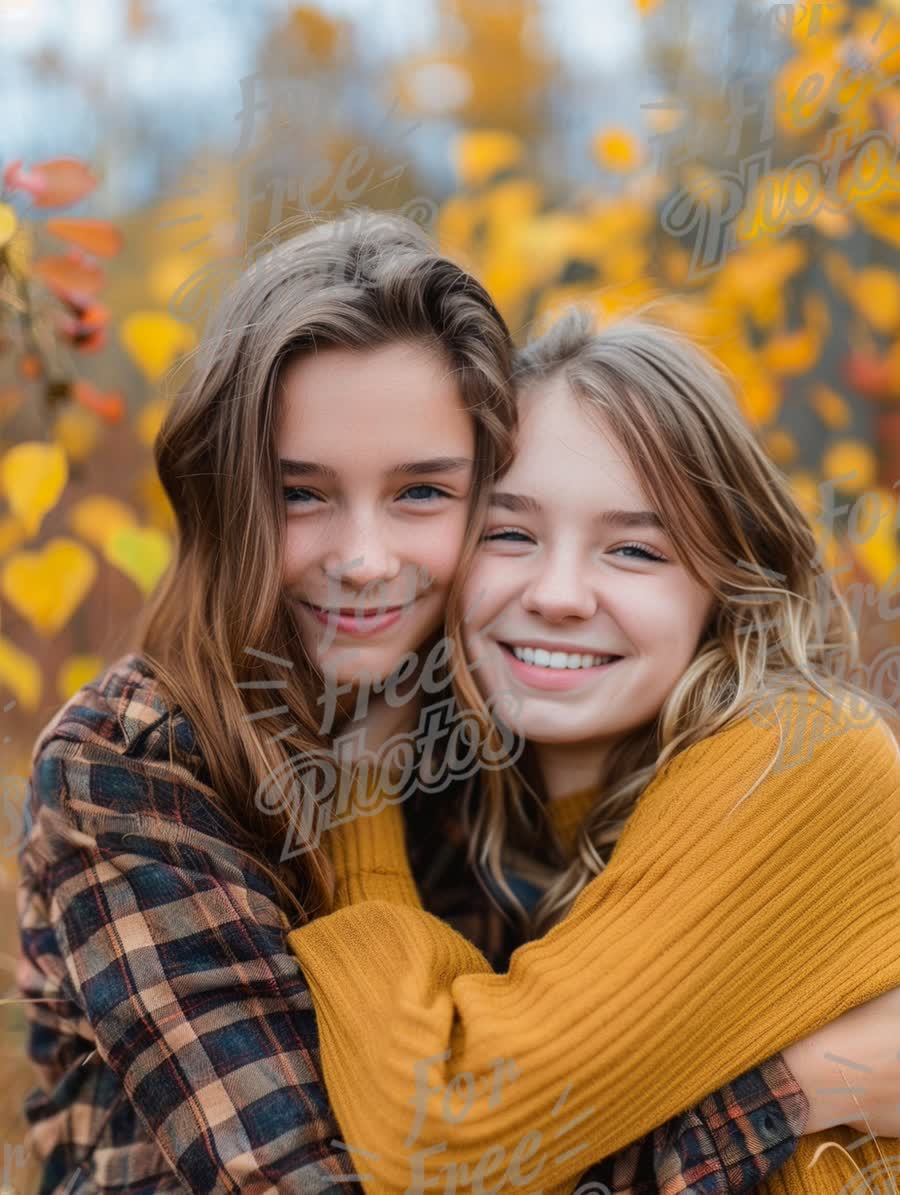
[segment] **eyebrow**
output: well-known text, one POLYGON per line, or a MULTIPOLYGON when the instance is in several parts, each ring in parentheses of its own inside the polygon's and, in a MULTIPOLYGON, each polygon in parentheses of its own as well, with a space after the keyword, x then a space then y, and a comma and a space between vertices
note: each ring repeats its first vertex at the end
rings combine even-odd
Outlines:
MULTIPOLYGON (((388 472, 401 475, 444 474, 464 471, 470 469, 473 464, 471 459, 463 457, 437 457, 420 461, 408 462, 393 466, 388 472)), ((311 461, 291 459, 280 459, 281 473, 299 476, 318 475, 337 480, 337 472, 329 466, 311 461)))
MULTIPOLYGON (((602 512, 595 516, 595 521, 605 525, 611 525, 632 528, 652 528, 664 530, 662 520, 656 512, 651 511, 614 509, 602 512)), ((491 506, 517 513, 541 514, 542 506, 532 497, 504 492, 494 492, 489 500, 491 506)))

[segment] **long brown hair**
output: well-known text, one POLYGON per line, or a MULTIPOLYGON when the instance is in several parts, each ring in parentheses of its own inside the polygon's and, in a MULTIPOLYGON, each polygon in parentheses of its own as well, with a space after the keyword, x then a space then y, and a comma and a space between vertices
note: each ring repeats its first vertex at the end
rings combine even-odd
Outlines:
POLYGON ((323 850, 312 844, 287 869, 273 853, 290 836, 304 838, 295 800, 257 799, 272 776, 290 772, 292 758, 323 749, 314 697, 321 678, 301 646, 293 617, 281 593, 284 520, 276 440, 281 373, 301 355, 329 346, 365 351, 399 340, 421 344, 440 354, 454 372, 462 401, 475 422, 475 466, 464 560, 469 560, 483 515, 488 481, 509 461, 516 414, 510 379, 513 348, 507 326, 482 285, 462 267, 440 254, 422 229, 402 216, 361 211, 308 228, 273 247, 246 270, 222 301, 195 356, 191 378, 174 401, 155 441, 156 466, 177 519, 177 547, 173 562, 146 610, 139 633, 140 650, 172 701, 185 712, 199 740, 219 806, 251 856, 264 867, 301 922, 330 907, 333 872, 323 850), (279 687, 239 688, 239 684, 264 678, 279 687))
MULTIPOLYGON (((647 497, 658 496, 656 508, 689 573, 714 593, 715 606, 694 658, 651 724, 636 729, 613 749, 598 783, 598 798, 580 828, 574 858, 539 859, 543 844, 556 840, 545 810, 546 796, 531 753, 526 750, 520 767, 481 772, 465 796, 471 859, 488 873, 507 898, 525 933, 539 934, 561 918, 588 881, 603 870, 642 790, 675 754, 772 702, 779 693, 809 686, 829 698, 853 695, 871 708, 880 702, 848 679, 859 661, 856 629, 831 576, 820 567, 813 528, 740 411, 727 373, 701 348, 682 335, 637 314, 596 330, 591 313, 574 307, 516 356, 515 379, 519 390, 561 375, 588 418, 602 421, 622 445, 647 497), (543 891, 530 917, 502 877, 501 855, 543 891)), ((459 703, 479 712, 479 722, 491 733, 484 703, 464 660, 460 598, 465 578, 459 577, 446 615, 458 662, 453 672, 459 703)))

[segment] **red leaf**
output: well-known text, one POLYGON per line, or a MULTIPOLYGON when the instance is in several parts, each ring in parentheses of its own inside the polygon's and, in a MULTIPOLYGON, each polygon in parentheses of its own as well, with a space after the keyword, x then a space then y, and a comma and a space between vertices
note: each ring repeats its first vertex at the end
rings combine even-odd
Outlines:
POLYGON ((22 168, 21 160, 10 163, 4 171, 4 185, 11 190, 20 190, 30 194, 36 207, 40 208, 72 205, 94 191, 98 181, 85 164, 74 158, 59 158, 36 164, 29 171, 22 168))
POLYGON ((80 306, 85 296, 92 296, 101 289, 105 281, 105 271, 79 250, 73 248, 66 256, 46 256, 35 261, 34 269, 60 297, 72 302, 72 306, 80 306))
POLYGON ((123 244, 123 238, 119 229, 107 221, 92 219, 66 218, 53 218, 46 221, 46 228, 52 234, 69 241, 93 254, 105 257, 112 257, 121 251, 123 244))
POLYGON ((118 422, 122 419, 125 409, 123 396, 118 392, 109 392, 104 394, 90 382, 83 380, 76 380, 72 387, 72 395, 74 400, 106 421, 111 423, 118 422))
POLYGON ((892 381, 890 366, 886 358, 880 358, 852 350, 844 360, 842 370, 844 381, 868 397, 881 397, 890 392, 892 381))

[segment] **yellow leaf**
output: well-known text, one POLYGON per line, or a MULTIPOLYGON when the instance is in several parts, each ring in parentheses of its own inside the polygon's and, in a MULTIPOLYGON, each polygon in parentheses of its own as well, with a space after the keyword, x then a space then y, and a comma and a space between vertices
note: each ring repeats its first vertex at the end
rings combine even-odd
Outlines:
POLYGON ((140 476, 135 486, 135 493, 144 510, 147 521, 154 526, 166 532, 174 531, 176 524, 174 513, 164 488, 155 469, 151 467, 140 476))
POLYGON ((7 601, 41 633, 53 634, 63 627, 86 595, 96 576, 97 565, 93 555, 81 543, 65 537, 55 537, 38 551, 18 551, 7 559, 0 572, 0 587, 7 601))
POLYGON ((541 203, 541 188, 531 180, 519 179, 508 179, 497 183, 480 198, 480 218, 489 222, 492 226, 492 231, 501 235, 518 223, 524 222, 538 213, 541 203))
POLYGON ((780 389, 769 373, 762 366, 759 358, 745 342, 733 339, 719 344, 716 349, 716 355, 733 374, 737 384, 737 397, 747 418, 756 425, 765 425, 771 423, 778 413, 781 401, 780 389))
POLYGON ((830 428, 841 430, 849 426, 851 419, 851 412, 847 402, 832 389, 823 383, 819 383, 810 388, 809 399, 810 403, 824 423, 830 428))
POLYGON ((75 533, 98 549, 103 550, 107 541, 123 527, 135 527, 137 520, 132 510, 119 500, 102 495, 92 495, 80 500, 71 510, 68 515, 69 526, 75 533))
POLYGON ((27 531, 20 519, 13 515, 0 516, 0 557, 4 556, 14 548, 18 546, 28 538, 27 531))
POLYGON ((473 187, 482 185, 498 174, 519 164, 523 154, 523 145, 519 138, 507 132, 490 130, 477 130, 460 134, 456 139, 454 150, 456 170, 463 185, 473 187))
POLYGON ((322 13, 317 5, 298 5, 290 10, 289 21, 284 31, 286 36, 299 39, 305 52, 320 62, 332 62, 339 44, 340 27, 337 23, 322 13))
POLYGON ((646 14, 659 6, 662 0, 634 0, 635 6, 640 14, 646 14))
POLYGON ((442 204, 438 213, 435 229, 439 245, 451 253, 458 252, 470 246, 475 238, 476 230, 481 213, 481 197, 457 194, 449 196, 442 204))
POLYGON ((57 503, 65 487, 68 477, 68 466, 65 452, 60 445, 33 441, 26 441, 8 450, 0 462, 0 483, 11 510, 21 520, 29 536, 37 533, 45 516, 57 503))
POLYGON ((101 656, 93 654, 71 655, 62 664, 57 675, 57 691, 61 700, 65 702, 76 692, 102 672, 104 667, 104 661, 101 656))
POLYGON ((146 445, 152 447, 157 434, 170 405, 170 400, 160 398, 149 401, 139 412, 137 418, 137 431, 139 439, 146 445))
POLYGON ((857 538, 861 543, 848 536, 848 549, 856 557, 878 586, 883 586, 900 567, 900 549, 894 529, 897 499, 891 492, 876 488, 871 491, 872 501, 869 505, 873 515, 859 527, 857 538))
POLYGON ((776 427, 769 431, 765 441, 767 449, 775 462, 781 466, 789 465, 797 456, 797 445, 792 435, 785 429, 776 427))
POLYGON ((22 651, 4 636, 0 636, 0 681, 14 694, 17 701, 26 711, 33 712, 37 710, 40 700, 42 684, 41 670, 33 657, 22 651))
POLYGON ((163 376, 177 357, 193 348, 197 338, 193 328, 163 311, 137 311, 123 319, 119 330, 122 343, 132 359, 151 382, 156 382, 163 376))
POLYGON ((798 45, 806 44, 808 38, 816 38, 839 29, 847 16, 847 7, 843 0, 830 0, 826 2, 789 6, 789 19, 780 26, 789 28, 791 36, 798 45))
POLYGON ((876 331, 886 334, 894 332, 900 322, 900 281, 892 270, 882 267, 871 266, 862 268, 857 274, 851 296, 852 300, 860 312, 876 331))
POLYGON ((818 128, 828 111, 825 99, 839 66, 831 53, 816 49, 788 60, 773 80, 775 119, 780 130, 790 136, 796 136, 818 128), (809 80, 813 80, 819 75, 824 81, 819 88, 809 85, 809 80))
POLYGON ((846 212, 834 211, 822 205, 809 222, 823 235, 831 239, 839 239, 846 238, 853 230, 853 224, 846 212))
POLYGON ((810 474, 805 472, 795 472, 788 478, 795 500, 813 527, 822 560, 827 568, 837 568, 839 554, 836 540, 832 530, 821 520, 821 505, 820 486, 810 474))
POLYGON ((163 532, 154 527, 138 528, 121 528, 106 541, 104 548, 106 559, 132 579, 146 596, 153 590, 169 563, 172 551, 171 541, 163 532))
POLYGON ((100 422, 97 416, 79 406, 69 405, 60 412, 53 425, 53 434, 55 439, 64 449, 71 461, 80 462, 87 460, 91 455, 97 443, 101 428, 100 422))
POLYGON ((870 446, 862 441, 846 439, 835 443, 824 454, 822 464, 824 476, 837 483, 840 479, 840 489, 849 494, 860 494, 872 486, 876 479, 878 470, 876 458, 870 446))
POLYGON ((776 373, 792 375, 807 373, 815 363, 819 354, 817 340, 807 332, 801 331, 776 335, 764 347, 761 354, 766 367, 776 373))
POLYGON ((643 157, 641 143, 627 128, 610 128, 597 134, 593 140, 593 152, 600 165, 608 170, 625 173, 633 170, 640 165, 643 157))
POLYGON ((5 257, 10 273, 21 279, 27 278, 30 271, 33 257, 34 239, 32 232, 27 225, 19 224, 5 249, 5 257))
POLYGON ((774 335, 762 349, 760 355, 766 368, 777 374, 794 375, 807 373, 819 359, 830 325, 827 303, 819 296, 809 291, 804 297, 803 303, 807 323, 807 327, 774 335))
POLYGON ((17 226, 17 220, 15 210, 9 205, 4 203, 0 203, 0 248, 2 248, 10 241, 16 230, 17 226))

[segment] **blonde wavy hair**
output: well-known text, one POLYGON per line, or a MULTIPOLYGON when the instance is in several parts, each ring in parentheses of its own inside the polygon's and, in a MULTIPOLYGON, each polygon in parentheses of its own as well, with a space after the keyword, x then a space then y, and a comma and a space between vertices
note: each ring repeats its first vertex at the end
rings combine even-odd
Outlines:
POLYGON ((283 800, 257 799, 273 778, 291 774, 292 761, 323 748, 315 699, 322 677, 303 650, 292 614, 281 592, 284 512, 276 439, 281 375, 295 359, 332 346, 364 352, 399 340, 424 345, 449 365, 475 427, 475 467, 462 565, 476 549, 489 483, 510 460, 516 416, 511 378, 514 347, 506 324, 482 284, 460 265, 439 253, 423 229, 402 216, 361 210, 309 227, 277 244, 248 267, 222 301, 194 358, 192 375, 171 406, 155 442, 156 467, 177 519, 177 550, 139 626, 139 647, 172 702, 184 710, 198 738, 216 801, 246 851, 270 875, 283 902, 301 922, 331 907, 334 876, 326 852, 310 843, 292 790, 283 800), (279 852, 289 833, 294 847, 304 840, 311 848, 285 866, 279 852), (263 677, 282 683, 278 690, 238 687, 263 677))
MULTIPOLYGON (((872 700, 862 687, 835 676, 835 660, 852 672, 859 662, 857 633, 845 602, 820 564, 813 529, 740 411, 728 375, 703 348, 640 313, 597 330, 590 313, 573 307, 542 336, 517 353, 515 379, 520 394, 561 374, 585 414, 607 426, 622 445, 646 495, 653 501, 673 544, 681 545, 684 567, 716 596, 713 611, 694 657, 651 725, 639 727, 616 746, 598 783, 603 791, 580 827, 573 858, 568 863, 545 811, 545 793, 531 753, 526 747, 519 766, 480 772, 462 794, 471 863, 494 881, 526 935, 539 935, 563 916, 587 882, 603 870, 640 794, 672 756, 759 709, 778 694, 807 685, 833 700, 838 690, 872 700), (503 858, 543 891, 530 917, 503 877, 503 858), (551 858, 541 861, 549 842, 551 858)), ((451 596, 447 620, 456 660, 453 672, 457 703, 474 711, 485 740, 496 746, 498 733, 465 661, 461 576, 451 596)))

